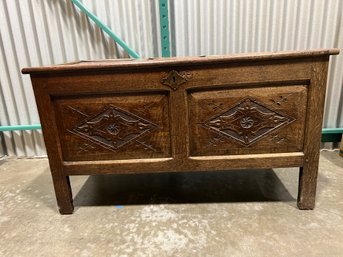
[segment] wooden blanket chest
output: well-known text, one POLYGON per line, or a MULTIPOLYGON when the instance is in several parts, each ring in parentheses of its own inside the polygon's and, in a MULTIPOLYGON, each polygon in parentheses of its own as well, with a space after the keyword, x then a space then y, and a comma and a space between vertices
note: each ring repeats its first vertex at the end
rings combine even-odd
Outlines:
POLYGON ((291 167, 300 167, 298 206, 301 210, 314 208, 323 112, 329 56, 339 53, 338 49, 319 49, 321 50, 213 56, 137 60, 127 59, 96 61, 87 61, 47 67, 25 68, 22 73, 30 73, 41 121, 58 205, 61 214, 72 214, 73 202, 69 176, 79 175, 122 173, 182 172, 256 168, 291 167))

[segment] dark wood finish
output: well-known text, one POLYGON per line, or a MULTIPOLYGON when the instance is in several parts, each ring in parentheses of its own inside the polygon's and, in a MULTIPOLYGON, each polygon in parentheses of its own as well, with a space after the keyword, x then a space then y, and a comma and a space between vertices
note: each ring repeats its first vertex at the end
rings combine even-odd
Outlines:
POLYGON ((313 209, 315 205, 316 186, 317 182, 320 142, 322 128, 323 112, 325 100, 326 86, 329 55, 321 60, 314 60, 311 67, 311 86, 309 89, 308 106, 305 135, 304 150, 305 157, 303 166, 300 167, 299 180, 298 205, 299 209, 313 209))
POLYGON ((206 90, 189 94, 190 132, 190 156, 201 156, 243 154, 279 152, 293 152, 302 151, 303 147, 303 140, 305 124, 305 118, 307 103, 307 85, 266 85, 263 84, 253 87, 248 86, 221 90, 206 90))
POLYGON ((63 160, 68 161, 109 159, 114 160, 137 159, 171 157, 171 151, 170 136, 168 95, 165 93, 152 93, 141 95, 131 94, 84 96, 75 98, 65 97, 54 99, 57 124, 60 136, 62 148, 63 160), (130 151, 126 151, 129 146, 130 151))
POLYGON ((216 56, 208 56, 173 58, 160 58, 138 59, 111 59, 95 61, 83 61, 59 65, 40 67, 36 67, 24 68, 22 71, 23 74, 43 73, 60 72, 71 72, 89 70, 97 71, 110 70, 114 68, 119 69, 133 68, 134 69, 149 68, 177 66, 193 66, 219 64, 224 64, 238 62, 247 62, 265 60, 293 59, 317 57, 339 54, 339 49, 335 48, 331 49, 322 49, 303 51, 296 51, 268 52, 254 53, 236 54, 216 56))
POLYGON ((327 67, 330 54, 339 54, 337 49, 311 51, 250 54, 227 56, 172 58, 145 60, 110 60, 95 62, 85 62, 47 67, 25 68, 22 73, 30 73, 39 111, 59 208, 62 214, 73 213, 72 195, 69 180, 70 175, 129 173, 208 171, 233 169, 287 167, 301 167, 300 173, 298 205, 300 209, 312 209, 314 205, 322 119, 325 94, 327 67))

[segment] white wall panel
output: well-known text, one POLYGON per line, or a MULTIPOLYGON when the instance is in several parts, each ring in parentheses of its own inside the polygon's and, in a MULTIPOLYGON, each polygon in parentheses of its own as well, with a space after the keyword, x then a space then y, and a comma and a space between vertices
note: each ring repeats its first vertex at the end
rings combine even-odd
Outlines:
MULTIPOLYGON (((173 56, 224 54, 250 52, 310 49, 337 47, 343 49, 343 0, 170 0, 170 27, 172 52, 173 56)), ((29 78, 20 74, 20 69, 24 67, 62 63, 78 60, 128 57, 126 53, 95 25, 68 0, 0 0, 0 125, 11 125, 40 123, 29 78)), ((161 51, 160 38, 158 0, 83 0, 84 4, 97 15, 130 46, 143 57, 160 56, 161 51)), ((342 107, 343 103, 342 83, 343 79, 343 54, 331 58, 324 127, 343 127, 342 107)), ((46 154, 41 131, 4 132, 0 138, 0 155, 5 153, 11 156, 41 156, 46 154)))

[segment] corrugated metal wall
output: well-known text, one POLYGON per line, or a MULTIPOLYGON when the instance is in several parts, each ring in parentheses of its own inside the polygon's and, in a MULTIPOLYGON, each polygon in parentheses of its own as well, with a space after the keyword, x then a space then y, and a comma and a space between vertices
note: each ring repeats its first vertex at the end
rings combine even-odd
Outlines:
MULTIPOLYGON (((174 56, 221 54, 233 53, 337 47, 343 49, 343 0, 337 0, 208 0, 170 0, 170 25, 172 52, 174 56)), ((119 48, 67 0, 0 0, 0 125, 30 124, 39 122, 28 75, 23 77, 20 72, 21 67, 61 63, 82 59, 96 59, 126 57, 125 53, 119 48)), ((158 0, 99 0, 95 1, 84 0, 82 1, 136 51, 143 57, 160 56, 161 49, 160 41, 158 0)), ((325 127, 343 127, 343 119, 342 115, 343 97, 342 85, 343 79, 343 54, 332 57, 330 68, 328 92, 324 123, 325 127)), ((28 156, 40 156, 46 154, 40 130, 33 132, 4 132, 0 149, 0 155, 6 151, 7 155, 28 156)))

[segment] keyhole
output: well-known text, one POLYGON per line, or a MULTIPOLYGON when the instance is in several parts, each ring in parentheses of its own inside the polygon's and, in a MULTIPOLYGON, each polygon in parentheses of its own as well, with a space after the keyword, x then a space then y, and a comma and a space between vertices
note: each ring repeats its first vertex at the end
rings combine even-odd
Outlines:
POLYGON ((173 83, 177 82, 176 81, 176 79, 174 75, 172 78, 173 79, 173 83))

